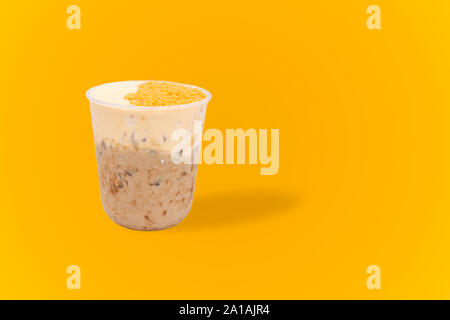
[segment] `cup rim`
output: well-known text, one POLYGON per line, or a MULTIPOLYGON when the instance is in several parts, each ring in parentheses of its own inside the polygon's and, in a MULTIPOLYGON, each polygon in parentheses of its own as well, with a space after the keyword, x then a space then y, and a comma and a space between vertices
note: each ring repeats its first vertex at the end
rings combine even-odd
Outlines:
POLYGON ((212 97, 211 93, 205 89, 192 85, 184 84, 170 81, 158 80, 131 80, 127 81, 118 81, 105 83, 92 87, 86 91, 86 96, 89 101, 98 105, 110 107, 123 110, 164 110, 168 111, 189 109, 197 107, 201 105, 205 105, 209 102, 212 97), (149 81, 153 81, 181 85, 188 87, 197 89, 201 91, 206 94, 205 98, 201 100, 186 104, 175 105, 167 106, 140 106, 130 105, 116 104, 103 101, 96 99, 92 97, 92 92, 96 89, 107 85, 123 83, 135 84, 137 85, 149 81))

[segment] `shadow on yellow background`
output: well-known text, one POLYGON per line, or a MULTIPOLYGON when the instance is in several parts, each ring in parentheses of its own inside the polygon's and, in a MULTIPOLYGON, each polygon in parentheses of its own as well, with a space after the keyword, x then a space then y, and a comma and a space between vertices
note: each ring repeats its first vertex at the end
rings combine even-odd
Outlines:
MULTIPOLYGON (((213 229, 226 227, 230 225, 237 226, 254 223, 255 221, 267 219, 268 217, 281 215, 300 202, 298 197, 287 192, 280 192, 280 190, 266 190, 260 191, 256 190, 254 191, 228 192, 217 194, 208 194, 197 197, 191 211, 183 224, 183 230, 190 230, 199 231, 207 229, 213 229)), ((302 209, 297 206, 298 210, 302 209)))

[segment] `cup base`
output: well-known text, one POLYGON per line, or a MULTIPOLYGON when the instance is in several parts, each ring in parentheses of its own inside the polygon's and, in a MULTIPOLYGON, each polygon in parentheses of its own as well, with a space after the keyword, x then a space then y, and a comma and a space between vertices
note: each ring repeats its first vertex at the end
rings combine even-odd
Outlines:
POLYGON ((116 220, 109 216, 110 219, 115 223, 120 226, 131 230, 142 231, 159 231, 171 228, 179 224, 182 220, 181 220, 176 223, 164 226, 159 227, 149 226, 140 226, 128 225, 120 222, 116 220))

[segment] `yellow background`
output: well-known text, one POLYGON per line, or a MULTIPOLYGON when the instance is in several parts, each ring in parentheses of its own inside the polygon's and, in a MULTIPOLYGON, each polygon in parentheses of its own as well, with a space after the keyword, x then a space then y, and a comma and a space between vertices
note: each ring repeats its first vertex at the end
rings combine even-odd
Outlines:
POLYGON ((450 169, 449 58, 450 5, 449 1, 210 1, 9 1, 0 12, 1 51, 0 166, 0 298, 152 298, 165 299, 228 298, 283 299, 316 298, 450 298, 450 169), (157 79, 194 84, 208 89, 213 95, 206 116, 206 128, 280 128, 280 170, 276 176, 261 176, 257 165, 200 165, 193 207, 187 218, 179 226, 160 232, 136 232, 115 225, 102 211, 88 101, 84 96, 87 89, 107 81, 157 79), (66 267, 72 264, 81 266, 82 290, 66 289, 66 267), (366 268, 373 263, 381 268, 381 290, 366 289, 366 268), (73 3, 81 7, 81 30, 66 29, 67 7, 73 3), (380 5, 382 30, 368 30, 366 8, 372 4, 380 5))

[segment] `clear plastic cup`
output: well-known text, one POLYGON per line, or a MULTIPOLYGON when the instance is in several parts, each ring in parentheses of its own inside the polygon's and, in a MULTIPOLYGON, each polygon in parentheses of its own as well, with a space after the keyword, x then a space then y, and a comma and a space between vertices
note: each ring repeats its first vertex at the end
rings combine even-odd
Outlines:
POLYGON ((91 115, 97 159, 102 205, 108 216, 119 225, 135 230, 161 230, 177 225, 188 213, 192 204, 196 177, 197 165, 195 161, 191 163, 177 163, 173 161, 172 152, 181 142, 172 140, 172 133, 178 129, 184 129, 192 138, 191 147, 193 159, 197 159, 201 148, 201 138, 207 105, 212 95, 204 89, 186 85, 200 90, 206 94, 206 98, 200 101, 183 105, 155 107, 114 104, 95 99, 95 91, 105 86, 117 86, 117 91, 126 84, 139 84, 146 81, 126 81, 105 84, 89 89, 86 94, 90 102, 91 115), (200 139, 193 140, 198 130, 200 131, 200 139))

